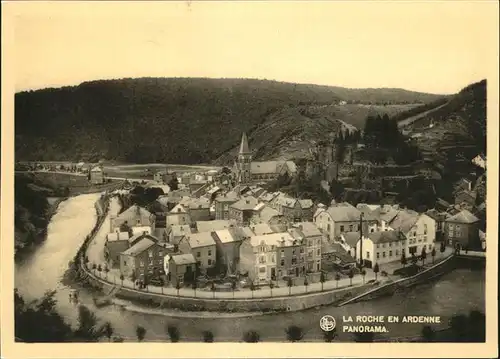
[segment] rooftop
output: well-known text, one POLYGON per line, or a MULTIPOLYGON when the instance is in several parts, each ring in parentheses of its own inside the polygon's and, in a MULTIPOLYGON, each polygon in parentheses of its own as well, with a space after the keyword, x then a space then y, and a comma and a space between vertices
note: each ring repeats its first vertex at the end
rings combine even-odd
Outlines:
POLYGON ((188 253, 190 254, 182 254, 172 255, 171 254, 170 259, 173 260, 176 265, 196 264, 196 261, 193 255, 194 254, 188 253))
POLYGON ((267 245, 271 246, 273 245, 277 247, 283 246, 287 247, 288 246, 293 246, 299 244, 289 233, 286 232, 276 233, 261 235, 252 236, 250 240, 253 247, 259 246, 263 241, 267 245))
POLYGON ((378 231, 380 232, 375 232, 369 233, 367 237, 375 244, 380 243, 386 243, 399 241, 405 239, 405 237, 401 232, 397 231, 378 231))
POLYGON ((258 202, 258 201, 255 197, 251 196, 247 196, 242 198, 238 201, 232 204, 231 207, 241 211, 246 210, 252 210, 257 206, 258 202))
POLYGON ((186 237, 191 248, 197 248, 215 245, 215 242, 210 232, 205 232, 201 233, 193 233, 186 237))
POLYGON ((129 248, 121 254, 132 256, 135 256, 143 252, 151 247, 155 244, 155 242, 149 238, 141 238, 136 244, 129 248))
POLYGON ((234 235, 234 233, 228 229, 225 229, 221 230, 215 231, 215 234, 219 240, 223 243, 231 243, 239 240, 238 236, 234 235))
POLYGON ((451 222, 469 224, 475 223, 479 221, 479 219, 473 214, 467 210, 462 210, 462 211, 447 219, 446 218, 446 222, 451 222))
POLYGON ((109 233, 107 236, 107 240, 110 241, 128 240, 129 238, 129 233, 127 232, 120 232, 116 231, 118 232, 109 233))
POLYGON ((209 221, 198 221, 197 220, 196 225, 198 232, 211 232, 229 228, 236 225, 237 224, 233 221, 229 220, 211 220, 209 221))

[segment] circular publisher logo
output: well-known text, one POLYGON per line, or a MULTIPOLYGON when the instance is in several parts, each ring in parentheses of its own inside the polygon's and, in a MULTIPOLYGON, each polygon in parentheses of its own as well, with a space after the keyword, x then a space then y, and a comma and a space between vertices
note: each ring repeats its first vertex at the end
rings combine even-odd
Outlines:
POLYGON ((334 318, 330 315, 326 315, 322 317, 320 321, 320 326, 323 331, 328 331, 326 332, 332 331, 334 330, 336 326, 336 322, 334 318))

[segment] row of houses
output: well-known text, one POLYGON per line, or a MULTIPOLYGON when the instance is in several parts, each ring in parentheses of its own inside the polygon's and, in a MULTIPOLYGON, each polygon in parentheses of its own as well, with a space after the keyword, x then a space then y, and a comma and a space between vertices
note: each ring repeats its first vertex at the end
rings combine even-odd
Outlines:
POLYGON ((253 223, 246 225, 235 219, 223 220, 192 221, 189 216, 185 217, 187 224, 171 224, 168 228, 157 228, 154 214, 138 206, 133 206, 111 220, 105 248, 105 256, 112 267, 119 267, 123 275, 141 280, 152 277, 167 276, 173 285, 187 280, 186 276, 222 273, 237 273, 245 275, 257 283, 261 283, 279 279, 286 275, 301 276, 308 272, 317 272, 321 270, 321 254, 322 234, 312 222, 297 223, 292 227, 275 226, 264 223, 253 223))

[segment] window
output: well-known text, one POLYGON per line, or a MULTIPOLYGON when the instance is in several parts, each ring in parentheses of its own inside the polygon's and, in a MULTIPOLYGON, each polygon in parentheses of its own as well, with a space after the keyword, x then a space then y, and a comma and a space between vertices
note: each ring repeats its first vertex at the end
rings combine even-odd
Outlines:
POLYGON ((304 253, 304 248, 302 247, 300 247, 300 252, 301 254, 304 253))
POLYGON ((340 227, 340 232, 344 232, 344 227, 342 224, 340 227))
POLYGON ((380 257, 380 253, 378 251, 376 254, 377 259, 381 258, 380 257))
POLYGON ((210 250, 208 250, 208 256, 211 256, 212 255, 212 251, 210 250))
POLYGON ((389 251, 389 257, 392 257, 392 251, 393 250, 389 251))
POLYGON ((396 256, 400 255, 399 254, 399 250, 396 250, 395 253, 396 256))
POLYGON ((265 266, 261 266, 260 268, 259 266, 259 273, 265 273, 266 271, 266 267, 265 266))
POLYGON ((201 257, 201 252, 197 252, 197 256, 198 258, 201 257))
POLYGON ((349 231, 352 232, 353 230, 353 225, 349 225, 349 231))
POLYGON ((284 255, 285 251, 284 253, 284 249, 281 250, 281 255, 284 255))
POLYGON ((316 268, 316 269, 319 273, 320 269, 320 265, 321 264, 317 263, 316 268))
POLYGON ((259 263, 263 264, 267 261, 266 260, 265 256, 260 256, 259 259, 259 263))
POLYGON ((148 251, 148 256, 151 257, 153 257, 153 251, 151 250, 148 251))
POLYGON ((144 267, 144 262, 142 259, 140 262, 140 267, 144 267))
POLYGON ((163 257, 163 252, 161 251, 159 251, 158 254, 160 257, 163 257))
POLYGON ((127 266, 127 261, 122 262, 124 263, 124 266, 127 266))
POLYGON ((285 260, 283 259, 281 259, 280 264, 282 267, 285 266, 285 260))
POLYGON ((427 224, 424 224, 424 235, 428 234, 427 233, 427 224))
POLYGON ((414 230, 413 235, 415 238, 417 234, 416 235, 416 231, 415 232, 414 230))
POLYGON ((208 259, 208 266, 211 266, 212 264, 212 260, 210 259, 208 259))
POLYGON ((371 228, 370 231, 370 233, 373 233, 374 232, 374 228, 371 228))
POLYGON ((327 231, 330 232, 331 230, 331 226, 329 223, 327 226, 327 231))
POLYGON ((376 248, 380 248, 380 244, 378 243, 377 242, 376 248))
POLYGON ((383 258, 387 257, 386 256, 386 252, 385 251, 383 252, 382 253, 383 258))
POLYGON ((392 247, 392 242, 389 242, 389 247, 392 247))
POLYGON ((369 259, 370 259, 370 252, 368 251, 366 251, 366 258, 369 259))
POLYGON ((319 257, 320 253, 320 249, 317 249, 317 254, 319 257))
POLYGON ((271 259, 272 263, 275 263, 275 259, 276 261, 274 254, 271 259))

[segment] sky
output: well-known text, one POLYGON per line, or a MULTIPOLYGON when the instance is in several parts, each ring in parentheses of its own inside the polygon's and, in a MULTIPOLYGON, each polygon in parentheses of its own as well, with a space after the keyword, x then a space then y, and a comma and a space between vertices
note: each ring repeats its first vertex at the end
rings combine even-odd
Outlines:
POLYGON ((130 77, 167 77, 254 78, 349 87, 353 88, 394 87, 425 92, 445 94, 454 93, 469 84, 487 77, 498 60, 497 48, 492 36, 498 36, 498 8, 494 1, 478 2, 373 2, 240 2, 236 3, 214 2, 153 2, 149 3, 119 2, 100 3, 96 2, 67 3, 56 1, 51 3, 39 2, 1 4, 13 22, 12 45, 16 91, 72 85, 91 80, 130 77))

